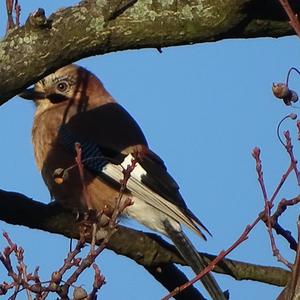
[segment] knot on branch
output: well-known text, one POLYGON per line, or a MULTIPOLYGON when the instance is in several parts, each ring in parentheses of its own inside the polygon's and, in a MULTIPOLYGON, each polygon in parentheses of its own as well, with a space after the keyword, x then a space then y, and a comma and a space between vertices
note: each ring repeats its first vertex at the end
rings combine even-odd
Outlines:
POLYGON ((29 15, 25 25, 28 27, 37 28, 50 28, 52 23, 50 19, 47 19, 46 15, 45 14, 45 10, 41 8, 38 8, 36 11, 29 15))

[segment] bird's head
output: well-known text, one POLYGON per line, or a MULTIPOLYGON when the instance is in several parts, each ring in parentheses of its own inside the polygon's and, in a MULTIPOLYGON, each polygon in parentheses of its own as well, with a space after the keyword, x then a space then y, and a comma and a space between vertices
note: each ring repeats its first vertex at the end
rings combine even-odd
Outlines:
POLYGON ((44 108, 48 108, 63 102, 67 104, 71 102, 81 107, 97 106, 113 101, 112 99, 103 86, 99 79, 89 71, 75 64, 71 64, 59 69, 58 70, 42 79, 35 84, 34 88, 28 89, 20 94, 21 97, 27 99, 34 100, 37 106, 43 106, 44 108))

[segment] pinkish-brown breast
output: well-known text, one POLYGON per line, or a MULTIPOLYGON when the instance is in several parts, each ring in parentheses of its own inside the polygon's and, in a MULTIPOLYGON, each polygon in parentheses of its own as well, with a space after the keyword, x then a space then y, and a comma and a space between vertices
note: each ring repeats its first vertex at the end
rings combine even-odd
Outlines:
MULTIPOLYGON (((81 210, 87 207, 87 201, 90 201, 91 207, 100 211, 104 211, 109 215, 115 205, 115 201, 118 194, 116 190, 100 180, 88 171, 84 169, 84 183, 88 193, 83 193, 83 183, 79 175, 78 168, 75 159, 75 155, 68 152, 58 140, 58 131, 63 119, 63 113, 58 112, 66 107, 57 107, 48 109, 36 114, 32 131, 32 138, 36 163, 49 190, 53 198, 59 202, 64 206, 76 210, 81 210), (69 169, 67 179, 59 185, 54 179, 53 173, 58 169, 69 169)), ((72 115, 72 110, 70 110, 70 115, 67 119, 72 115)))

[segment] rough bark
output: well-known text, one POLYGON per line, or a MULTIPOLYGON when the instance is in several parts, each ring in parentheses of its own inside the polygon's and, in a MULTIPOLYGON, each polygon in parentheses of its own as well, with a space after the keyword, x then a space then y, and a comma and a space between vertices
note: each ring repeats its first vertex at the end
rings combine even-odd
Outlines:
MULTIPOLYGON (((172 280, 176 277, 178 281, 171 286, 168 277, 168 272, 174 268, 172 264, 186 265, 174 247, 155 234, 146 233, 121 226, 119 228, 109 241, 108 248, 118 254, 126 256, 143 266, 149 272, 169 290, 179 285, 179 281, 186 280, 181 275, 178 271, 178 277, 173 275, 172 280)), ((78 225, 75 220, 75 216, 59 207, 54 205, 46 205, 28 198, 21 194, 0 190, 0 220, 4 221, 11 224, 21 225, 36 229, 44 230, 48 232, 60 234, 70 238, 79 238, 78 225)), ((213 270, 218 273, 226 274, 237 280, 253 280, 279 286, 286 286, 291 273, 281 268, 257 265, 227 259, 219 263, 217 267, 213 270)), ((216 256, 202 253, 206 258, 209 263, 216 256)))
MULTIPOLYGON (((48 18, 44 17, 41 10, 31 15, 24 26, 10 31, 4 39, 0 41, 0 105, 31 84, 58 68, 69 63, 88 56, 128 49, 137 49, 150 47, 159 49, 163 47, 214 41, 227 38, 272 37, 278 37, 293 34, 283 10, 276 0, 195 0, 189 1, 175 0, 89 0, 72 7, 59 10, 48 18)), ((291 0, 294 10, 299 13, 299 2, 291 0)))

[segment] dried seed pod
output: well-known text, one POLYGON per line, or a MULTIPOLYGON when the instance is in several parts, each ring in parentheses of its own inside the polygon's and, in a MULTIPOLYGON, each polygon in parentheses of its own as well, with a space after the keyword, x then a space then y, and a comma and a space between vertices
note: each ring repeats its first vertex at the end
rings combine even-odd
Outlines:
POLYGON ((297 114, 293 113, 292 112, 289 116, 292 120, 296 120, 297 118, 297 114))
POLYGON ((282 83, 273 83, 272 89, 274 96, 278 98, 283 100, 286 105, 289 106, 298 101, 298 96, 296 92, 292 90, 290 90, 288 86, 286 84, 282 83))
POLYGON ((62 278, 61 274, 58 272, 56 271, 52 273, 51 277, 51 281, 54 283, 59 284, 62 278))
POLYGON ((81 287, 76 287, 74 288, 73 299, 76 300, 83 300, 87 299, 88 295, 86 291, 86 290, 81 287))
POLYGON ((67 180, 68 176, 68 171, 61 168, 57 168, 59 169, 55 169, 54 173, 53 171, 53 176, 54 180, 57 184, 61 184, 65 181, 67 180))

